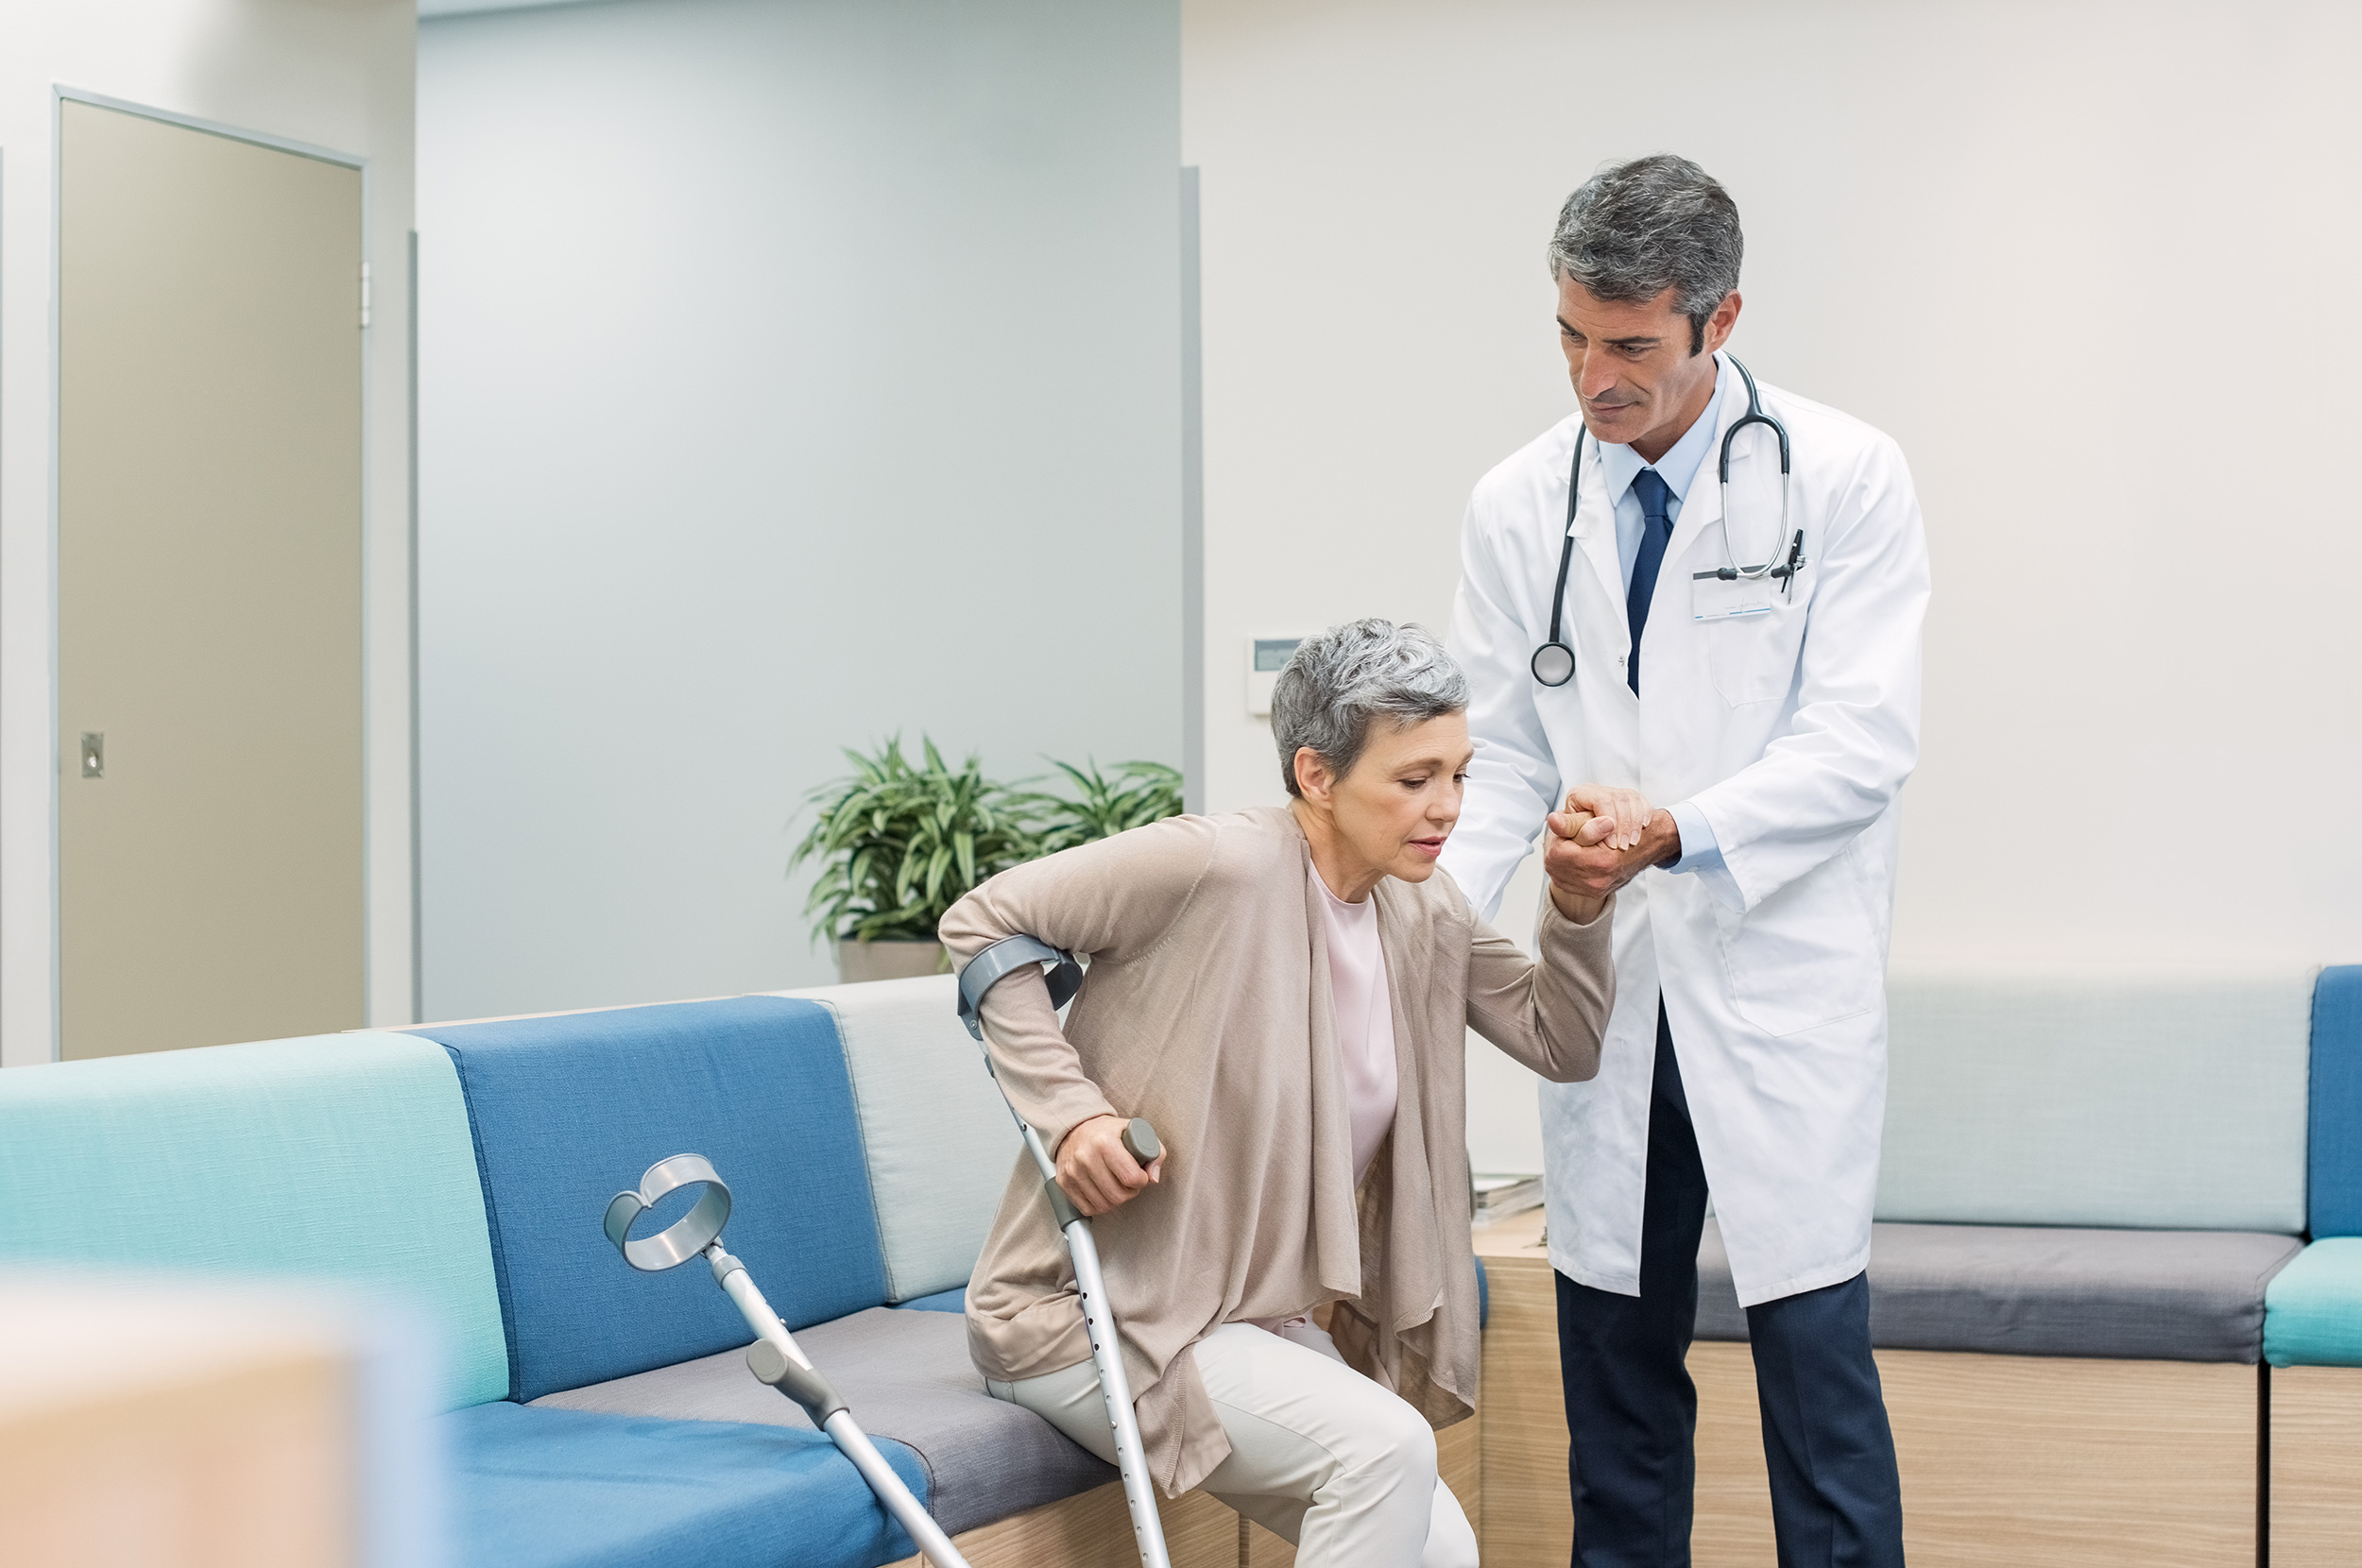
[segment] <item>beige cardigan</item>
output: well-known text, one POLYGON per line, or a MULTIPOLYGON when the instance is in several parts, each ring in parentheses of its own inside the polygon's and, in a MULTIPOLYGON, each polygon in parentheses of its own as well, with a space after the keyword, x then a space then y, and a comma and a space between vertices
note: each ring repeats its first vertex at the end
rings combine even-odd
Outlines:
MULTIPOLYGON (((1232 815, 1172 818, 1001 873, 963 899, 940 922, 941 936, 962 965, 993 940, 1026 932, 1090 960, 1063 1032, 1036 971, 1011 976, 988 995, 983 1011, 999 1082, 1052 1150, 1080 1121, 1112 1111, 1151 1119, 1169 1150, 1160 1183, 1093 1223, 1153 1473, 1170 1496, 1197 1485, 1230 1450, 1192 1359, 1191 1346, 1225 1321, 1292 1315, 1338 1301, 1332 1331, 1348 1359, 1442 1426, 1468 1414, 1476 1386, 1479 1323, 1468 1225, 1463 1056, 1469 1026, 1541 1075, 1564 1082, 1593 1076, 1612 997, 1611 911, 1577 927, 1545 901, 1539 966, 1477 919, 1447 874, 1417 885, 1387 878, 1375 892, 1394 1013, 1400 1089, 1395 1120, 1357 1206, 1349 1122, 1308 843, 1290 810, 1262 808, 1232 815)), ((1089 1359, 1070 1267, 1029 1158, 1018 1157, 967 1297, 971 1356, 987 1377, 1017 1381, 1089 1359)))

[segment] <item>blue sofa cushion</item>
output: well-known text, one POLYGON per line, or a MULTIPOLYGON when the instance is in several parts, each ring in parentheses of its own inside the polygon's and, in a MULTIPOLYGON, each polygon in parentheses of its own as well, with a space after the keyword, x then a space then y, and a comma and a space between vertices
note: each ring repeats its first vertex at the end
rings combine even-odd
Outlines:
POLYGON ((2336 1237, 2315 1242, 2273 1278, 2267 1293, 2265 1356, 2274 1366, 2305 1365, 2362 1366, 2362 1237, 2336 1237))
MULTIPOLYGON (((600 1229, 607 1203, 655 1161, 685 1150, 706 1154, 730 1185, 736 1204, 725 1236, 791 1328, 826 1321, 883 1302, 886 1280, 847 1070, 830 1014, 808 1001, 747 997, 418 1031, 449 1050, 466 1094, 509 1341, 511 1396, 522 1401, 746 1345, 751 1335, 702 1264, 647 1275, 625 1266, 600 1229)), ((640 1229, 669 1223, 693 1199, 693 1190, 676 1193, 640 1229)))
MULTIPOLYGON (((969 1357, 965 1321, 940 1313, 875 1308, 796 1334, 798 1345, 849 1405, 854 1419, 871 1435, 890 1438, 917 1452, 928 1472, 931 1509, 947 1531, 961 1532, 1114 1480, 1116 1473, 1031 1411, 991 1397, 969 1357)), ((534 1408, 556 1407, 664 1419, 767 1423, 812 1431, 803 1409, 751 1376, 741 1353, 733 1351, 539 1399, 534 1408)))
MULTIPOLYGON (((873 1568, 912 1555, 915 1545, 881 1507, 856 1470, 822 1433, 769 1425, 642 1419, 495 1402, 441 1418, 451 1461, 453 1560, 462 1568, 873 1568)), ((926 1476, 916 1456, 892 1440, 880 1440, 879 1449, 923 1502, 926 1476)))
POLYGON ((2309 1225, 2314 1237, 2362 1236, 2362 964, 2324 969, 2318 980, 2314 997, 2311 1034, 2310 1160, 2309 1225))
MULTIPOLYGON (((2299 1252, 2294 1237, 2266 1234, 1875 1223, 1868 1270, 1872 1342, 1881 1348, 2120 1359, 2177 1360, 2253 1364, 2263 1355, 2266 1286, 2299 1252)), ((1748 1322, 1737 1303, 1717 1221, 1709 1219, 1701 1243, 1698 1338, 1745 1340, 1748 1322)))
POLYGON ((966 1285, 896 1304, 904 1309, 965 1315, 966 1285))

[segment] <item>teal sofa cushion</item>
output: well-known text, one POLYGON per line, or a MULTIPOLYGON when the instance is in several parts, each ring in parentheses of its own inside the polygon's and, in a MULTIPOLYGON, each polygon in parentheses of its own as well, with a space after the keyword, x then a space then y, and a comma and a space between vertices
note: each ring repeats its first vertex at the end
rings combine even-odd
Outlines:
POLYGON ((1890 980, 1890 1088, 1876 1215, 1879 1220, 2298 1234, 2305 1228, 2307 1096, 2314 970, 2293 966, 2270 973, 2195 974, 2184 970, 1899 971, 1890 980))
POLYGON ((357 1285, 414 1304, 438 1331, 446 1359, 445 1407, 501 1398, 507 1385, 507 1362, 489 1240, 465 1104, 450 1059, 438 1046, 404 1035, 355 1033, 10 1068, 0 1083, 0 1259, 312 1278, 357 1285))
POLYGON ((2273 1279, 2266 1295, 2265 1358, 2274 1366, 2308 1365, 2362 1366, 2362 1237, 2338 1237, 2314 1242, 2273 1279))
POLYGON ((850 1074, 887 1276, 887 1302, 902 1303, 966 1286, 1021 1149, 1014 1120, 986 1066, 981 1048, 957 1018, 955 977, 945 975, 778 993, 821 1003, 835 1018, 850 1074))
MULTIPOLYGON (((452 1562, 458 1568, 873 1568, 912 1555, 913 1543, 830 1440, 814 1430, 725 1422, 659 1420, 497 1402, 445 1416, 443 1437, 452 1460, 452 1562)), ((922 1503, 929 1502, 927 1472, 915 1453, 891 1439, 879 1438, 877 1448, 922 1503)))

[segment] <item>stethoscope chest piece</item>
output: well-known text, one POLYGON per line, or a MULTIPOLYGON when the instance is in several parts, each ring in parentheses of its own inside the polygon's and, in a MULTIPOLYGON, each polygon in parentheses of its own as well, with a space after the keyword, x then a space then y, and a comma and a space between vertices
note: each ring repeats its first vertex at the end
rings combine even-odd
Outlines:
POLYGON ((1559 688, 1572 680, 1576 665, 1575 656, 1571 648, 1564 641, 1552 640, 1536 647, 1531 660, 1532 673, 1537 683, 1547 688, 1559 688))

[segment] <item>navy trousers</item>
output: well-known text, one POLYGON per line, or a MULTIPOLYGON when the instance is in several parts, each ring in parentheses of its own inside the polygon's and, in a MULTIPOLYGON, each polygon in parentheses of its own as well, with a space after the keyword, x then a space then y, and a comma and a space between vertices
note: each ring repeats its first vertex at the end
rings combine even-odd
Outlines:
MULTIPOLYGON (((1697 1253, 1709 1196, 1668 1025, 1660 1006, 1648 1143, 1639 1297, 1604 1292, 1556 1275, 1560 1352, 1569 1433, 1575 1568, 1687 1568, 1693 1508, 1696 1392, 1685 1366, 1695 1325, 1698 1296, 1697 1253)), ((1866 1279, 1853 1280, 1747 1309, 1781 1568, 1902 1568, 1899 1474, 1870 1339, 1866 1279)))

